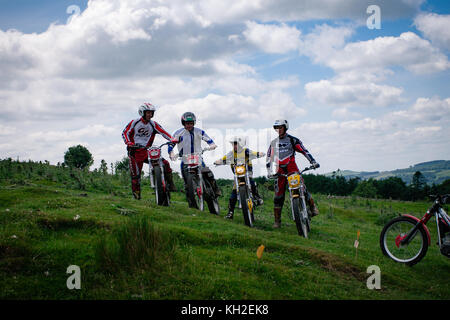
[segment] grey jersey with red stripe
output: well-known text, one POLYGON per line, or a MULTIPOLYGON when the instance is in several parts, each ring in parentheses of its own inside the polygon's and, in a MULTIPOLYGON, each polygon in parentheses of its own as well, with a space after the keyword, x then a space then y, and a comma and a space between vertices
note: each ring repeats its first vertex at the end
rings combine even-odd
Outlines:
POLYGON ((156 122, 152 120, 146 122, 141 116, 141 118, 133 120, 126 126, 122 133, 122 137, 126 145, 129 142, 133 142, 136 144, 144 145, 148 147, 152 145, 156 134, 160 134, 166 139, 170 141, 172 139, 171 135, 167 132, 156 122))
POLYGON ((303 154, 308 160, 311 164, 315 160, 299 139, 290 135, 286 134, 282 139, 278 137, 272 141, 269 147, 267 154, 267 161, 266 165, 269 169, 271 162, 275 161, 279 164, 284 165, 292 161, 296 162, 295 161, 295 152, 299 152, 303 154))

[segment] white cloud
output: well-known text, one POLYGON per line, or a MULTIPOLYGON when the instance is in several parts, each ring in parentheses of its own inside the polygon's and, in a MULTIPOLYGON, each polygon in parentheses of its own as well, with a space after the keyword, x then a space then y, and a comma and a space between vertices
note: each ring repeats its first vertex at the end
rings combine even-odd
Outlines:
POLYGON ((450 155, 447 145, 449 136, 446 129, 450 121, 450 98, 442 99, 435 97, 433 98, 420 98, 411 106, 401 111, 392 112, 374 117, 366 117, 356 120, 342 121, 309 122, 292 129, 293 134, 304 140, 305 145, 321 165, 321 172, 328 172, 338 169, 362 170, 366 171, 377 170, 391 170, 406 167, 415 163, 439 159, 448 159, 450 155), (431 119, 434 114, 435 118, 431 119))
POLYGON ((432 13, 424 13, 419 15, 415 18, 414 23, 418 29, 423 33, 425 37, 429 39, 436 45, 446 50, 450 50, 450 15, 443 15, 432 13))
POLYGON ((441 99, 437 97, 431 98, 418 98, 415 103, 410 109, 393 112, 392 116, 402 119, 406 119, 410 121, 421 123, 433 123, 445 121, 450 121, 450 98, 445 99, 441 100, 441 99))
POLYGON ((376 38, 372 40, 362 41, 347 44, 342 50, 338 50, 324 62, 329 66, 338 71, 353 70, 357 69, 362 70, 370 70, 397 66, 401 66, 417 74, 429 73, 443 71, 449 68, 450 64, 446 56, 436 48, 432 46, 430 42, 411 32, 406 32, 397 37, 388 36, 376 38))
MULTIPOLYGON (((204 0, 196 3, 197 11, 202 17, 208 17, 208 21, 215 21, 219 23, 230 22, 235 22, 248 20, 271 21, 295 21, 330 19, 349 19, 365 21, 367 18, 366 10, 368 6, 375 3, 370 0, 349 0, 345 1, 325 0, 304 0, 300 1, 288 0, 250 0, 246 1, 236 0, 225 1, 217 0, 204 0)), ((415 14, 424 0, 394 0, 383 3, 383 16, 387 18, 409 17, 415 14)))
POLYGON ((366 107, 381 106, 388 106, 402 101, 400 97, 403 91, 402 89, 390 86, 377 84, 369 82, 356 83, 352 82, 347 83, 334 79, 330 80, 321 80, 317 82, 310 82, 305 85, 305 90, 308 98, 322 103, 326 105, 360 106, 366 107))
POLYGON ((327 25, 316 26, 312 32, 304 37, 302 48, 300 52, 308 56, 316 63, 320 63, 333 69, 337 75, 333 78, 310 82, 304 86, 308 98, 323 104, 349 107, 354 106, 388 106, 400 104, 406 100, 402 97, 403 88, 382 84, 388 74, 392 73, 391 69, 400 66, 416 74, 423 74, 444 71, 450 68, 450 63, 445 55, 428 41, 411 32, 406 32, 397 37, 378 37, 371 40, 346 43, 347 38, 352 34, 352 29, 348 27, 331 27, 327 25))
POLYGON ((316 63, 321 63, 329 66, 328 62, 338 51, 342 49, 350 36, 354 33, 354 29, 352 27, 348 26, 333 27, 326 24, 316 25, 312 31, 303 37, 300 49, 300 53, 309 57, 316 63))
POLYGON ((259 24, 249 20, 246 24, 247 29, 242 33, 248 41, 264 52, 273 53, 285 53, 299 48, 300 44, 300 37, 301 33, 296 27, 290 27, 285 24, 278 25, 268 24, 259 24))
POLYGON ((340 108, 333 111, 332 116, 335 118, 345 119, 354 118, 361 118, 362 116, 360 113, 354 112, 349 111, 349 109, 344 107, 345 108, 340 108))
MULTIPOLYGON (((393 147, 396 152, 421 141, 421 136, 442 137, 447 100, 418 100, 415 107, 391 116, 395 121, 383 117, 372 119, 354 112, 348 107, 364 105, 386 106, 402 102, 403 89, 383 83, 389 73, 389 68, 400 66, 419 74, 429 71, 436 72, 448 68, 448 58, 434 47, 437 40, 425 40, 412 33, 405 33, 398 37, 380 37, 372 40, 347 43, 355 31, 354 26, 331 27, 325 24, 318 26, 309 34, 302 35, 298 24, 291 26, 291 22, 311 19, 346 18, 365 21, 367 7, 372 1, 353 0, 342 2, 329 0, 281 1, 269 0, 231 1, 201 0, 194 3, 178 0, 165 1, 143 0, 123 1, 90 0, 86 10, 67 25, 52 25, 42 34, 26 34, 16 31, 0 31, 0 148, 2 155, 40 160, 61 161, 65 150, 70 146, 80 144, 88 146, 97 162, 103 158, 109 163, 120 159, 125 153, 120 134, 126 123, 137 116, 137 105, 148 100, 160 106, 154 118, 171 132, 180 127, 180 115, 187 110, 195 111, 202 122, 212 129, 270 127, 274 118, 287 118, 293 124, 315 112, 302 106, 302 79, 291 70, 277 79, 267 78, 255 68, 244 63, 249 54, 279 53, 281 61, 294 51, 309 57, 313 63, 331 68, 336 74, 328 79, 313 81, 305 86, 307 96, 324 104, 338 105, 333 115, 346 121, 304 124, 297 133, 305 136, 308 148, 330 164, 346 162, 348 154, 351 158, 349 164, 360 162, 357 150, 364 150, 364 161, 380 161, 377 152, 389 152, 388 142, 402 141, 393 147), (441 120, 419 117, 425 107, 441 120)), ((383 8, 383 17, 412 17, 422 0, 388 1, 383 8)))

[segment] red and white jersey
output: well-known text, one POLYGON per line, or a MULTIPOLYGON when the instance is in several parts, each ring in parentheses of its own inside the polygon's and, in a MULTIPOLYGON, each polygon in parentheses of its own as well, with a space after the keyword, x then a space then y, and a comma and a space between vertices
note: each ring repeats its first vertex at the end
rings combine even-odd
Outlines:
POLYGON ((147 122, 141 116, 141 118, 133 120, 126 126, 122 133, 122 137, 126 145, 129 142, 133 142, 136 144, 144 145, 148 147, 152 145, 156 134, 160 134, 166 139, 170 141, 172 140, 172 136, 167 132, 156 122, 151 120, 147 122))

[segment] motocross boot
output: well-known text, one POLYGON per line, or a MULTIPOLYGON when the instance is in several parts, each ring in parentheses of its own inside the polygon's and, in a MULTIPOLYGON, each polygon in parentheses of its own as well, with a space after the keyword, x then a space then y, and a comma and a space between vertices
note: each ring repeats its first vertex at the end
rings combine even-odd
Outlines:
POLYGON ((317 216, 319 213, 319 211, 312 198, 311 196, 309 199, 309 205, 311 212, 311 217, 317 216))
POLYGON ((255 204, 258 206, 262 205, 264 201, 263 200, 259 194, 257 188, 255 184, 253 187, 252 185, 252 192, 254 196, 255 200, 255 204))
POLYGON ((230 198, 228 208, 228 214, 224 217, 227 219, 233 219, 235 206, 236 204, 236 200, 238 199, 234 199, 230 198))
POLYGON ((166 175, 167 183, 170 192, 174 192, 177 191, 173 180, 173 176, 172 172, 166 172, 165 175, 166 175))
POLYGON ((141 198, 140 181, 140 176, 132 176, 131 179, 131 186, 133 197, 138 200, 142 199, 141 198))
POLYGON ((133 190, 133 195, 136 200, 140 200, 141 199, 141 195, 140 190, 135 190, 134 192, 133 190))
POLYGON ((274 208, 274 212, 275 224, 274 222, 273 228, 275 228, 276 229, 281 227, 281 214, 282 208, 278 208, 276 207, 274 208))
POLYGON ((222 194, 222 193, 218 185, 217 184, 216 180, 213 177, 211 183, 215 194, 217 198, 223 195, 222 194))
POLYGON ((224 217, 227 219, 228 219, 232 220, 234 216, 234 211, 229 209, 228 214, 224 217))

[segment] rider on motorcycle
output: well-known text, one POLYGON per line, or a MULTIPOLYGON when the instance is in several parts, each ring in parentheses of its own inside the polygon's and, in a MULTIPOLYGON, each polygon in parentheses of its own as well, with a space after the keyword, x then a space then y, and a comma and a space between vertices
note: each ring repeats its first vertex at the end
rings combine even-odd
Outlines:
MULTIPOLYGON (((217 146, 204 130, 193 126, 196 124, 196 116, 191 112, 186 112, 181 116, 181 121, 183 128, 178 129, 173 135, 178 144, 178 156, 173 151, 173 145, 170 145, 168 150, 171 160, 173 161, 177 160, 177 156, 181 157, 185 154, 200 153, 202 150, 201 143, 203 139, 209 146, 210 150, 214 150, 217 146)), ((221 192, 218 186, 211 170, 202 162, 202 172, 211 183, 212 186, 217 197, 221 196, 221 192)), ((187 169, 182 160, 181 165, 181 172, 186 188, 186 169, 187 169)))
MULTIPOLYGON (((233 146, 233 150, 221 158, 214 162, 217 165, 230 164, 232 171, 234 175, 234 166, 235 162, 239 159, 245 161, 248 167, 249 174, 252 193, 255 197, 256 203, 258 205, 263 205, 263 200, 260 196, 257 190, 256 184, 252 178, 253 167, 252 166, 252 160, 263 157, 266 154, 263 152, 256 152, 252 151, 248 148, 243 147, 245 146, 244 140, 240 137, 234 137, 230 142, 233 146)), ((235 184, 229 199, 228 213, 225 218, 229 219, 233 219, 235 206, 237 201, 237 188, 235 184)))
MULTIPOLYGON (((156 134, 160 134, 166 139, 170 141, 173 140, 172 136, 168 133, 156 122, 152 120, 156 109, 155 106, 150 103, 145 103, 138 108, 138 112, 141 117, 128 123, 122 133, 122 137, 127 147, 129 161, 131 180, 132 193, 135 199, 141 199, 140 184, 141 173, 144 162, 149 164, 148 157, 146 148, 133 148, 136 144, 148 147, 152 146, 156 134)), ((171 191, 175 191, 175 186, 173 182, 172 170, 168 161, 162 158, 169 188, 171 191)))
MULTIPOLYGON (((272 141, 268 150, 266 167, 268 171, 268 176, 271 177, 271 164, 275 161, 276 163, 277 173, 290 174, 296 172, 300 172, 295 162, 295 152, 299 152, 304 155, 314 168, 319 168, 319 164, 314 159, 299 139, 288 134, 289 125, 287 120, 276 120, 273 127, 278 133, 278 137, 272 141)), ((274 228, 281 228, 281 213, 285 198, 285 193, 287 181, 286 177, 279 175, 275 184, 274 211, 274 215, 275 221, 274 228)), ((312 216, 317 216, 319 212, 309 192, 306 190, 306 201, 311 210, 312 216)))

